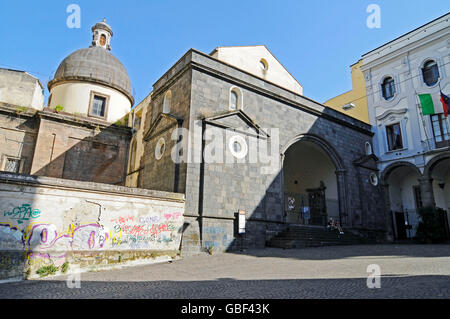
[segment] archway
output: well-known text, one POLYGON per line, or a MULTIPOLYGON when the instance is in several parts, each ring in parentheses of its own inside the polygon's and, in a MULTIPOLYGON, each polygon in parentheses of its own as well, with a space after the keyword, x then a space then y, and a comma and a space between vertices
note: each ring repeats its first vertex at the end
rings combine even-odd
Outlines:
POLYGON ((342 193, 339 190, 339 180, 337 174, 338 171, 344 171, 339 159, 330 146, 318 137, 310 136, 300 136, 287 146, 284 152, 283 175, 286 223, 316 226, 325 226, 330 217, 337 221, 341 221, 340 214, 341 208, 339 199, 342 193))
POLYGON ((448 219, 447 224, 450 224, 450 168, 450 154, 443 154, 435 157, 430 161, 425 169, 426 176, 429 176, 432 181, 433 197, 434 195, 435 205, 436 207, 442 209, 447 212, 447 217, 448 219))
POLYGON ((422 199, 422 191, 419 180, 421 179, 422 175, 419 169, 413 164, 406 162, 398 162, 386 168, 383 174, 382 180, 388 188, 388 196, 389 206, 393 216, 393 224, 397 240, 398 239, 414 238, 415 234, 415 229, 419 221, 417 210, 423 206, 422 199))

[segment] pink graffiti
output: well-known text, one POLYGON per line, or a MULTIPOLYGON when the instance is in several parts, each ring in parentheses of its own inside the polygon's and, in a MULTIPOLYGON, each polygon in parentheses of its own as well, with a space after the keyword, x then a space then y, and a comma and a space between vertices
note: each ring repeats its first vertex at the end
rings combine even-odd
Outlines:
POLYGON ((169 213, 164 215, 166 220, 173 219, 171 218, 176 219, 182 216, 182 213, 180 212, 176 212, 171 214, 169 213))
POLYGON ((129 221, 134 221, 134 220, 133 216, 130 216, 126 217, 119 217, 115 219, 111 219, 111 221, 117 223, 121 224, 125 223, 129 221))
POLYGON ((125 225, 121 226, 121 230, 126 234, 128 235, 145 236, 157 235, 163 232, 168 232, 169 230, 168 224, 153 224, 152 226, 148 228, 142 225, 125 225))

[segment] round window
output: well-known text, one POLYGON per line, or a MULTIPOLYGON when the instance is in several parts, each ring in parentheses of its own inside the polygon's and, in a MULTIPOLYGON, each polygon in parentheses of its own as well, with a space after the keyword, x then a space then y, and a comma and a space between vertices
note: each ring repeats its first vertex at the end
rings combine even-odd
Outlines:
POLYGON ((164 138, 160 138, 157 143, 155 149, 155 158, 158 160, 160 160, 162 157, 165 151, 166 147, 164 138))
POLYGON ((247 144, 245 140, 242 136, 236 135, 232 137, 231 137, 229 141, 229 147, 230 151, 235 158, 241 159, 245 158, 248 152, 248 148, 247 144))
POLYGON ((378 184, 378 178, 377 174, 373 173, 371 173, 370 176, 370 182, 373 186, 377 186, 378 184))

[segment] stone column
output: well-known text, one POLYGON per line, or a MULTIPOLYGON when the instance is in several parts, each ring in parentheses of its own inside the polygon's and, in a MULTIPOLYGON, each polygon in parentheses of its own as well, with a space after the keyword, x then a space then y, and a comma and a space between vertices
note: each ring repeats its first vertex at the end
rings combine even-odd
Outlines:
POLYGON ((420 187, 421 194, 423 207, 435 207, 435 202, 433 190, 433 184, 432 186, 433 179, 429 176, 423 176, 418 179, 420 187))
MULTIPOLYGON (((286 224, 287 222, 287 217, 285 207, 286 204, 285 199, 285 194, 284 175, 284 168, 285 154, 279 154, 281 155, 280 162, 280 197, 282 202, 281 205, 283 212, 283 223, 286 224)), ((267 214, 265 211, 266 216, 267 218, 267 214)))
POLYGON ((390 201, 389 184, 381 184, 381 186, 383 190, 385 201, 385 211, 386 233, 386 239, 389 241, 393 241, 395 238, 395 233, 394 218, 393 213, 391 207, 390 201))
POLYGON ((347 226, 347 227, 351 226, 349 223, 348 219, 347 202, 347 193, 345 179, 346 170, 344 169, 340 169, 335 172, 335 173, 337 177, 338 197, 339 201, 339 209, 340 223, 343 227, 347 226))

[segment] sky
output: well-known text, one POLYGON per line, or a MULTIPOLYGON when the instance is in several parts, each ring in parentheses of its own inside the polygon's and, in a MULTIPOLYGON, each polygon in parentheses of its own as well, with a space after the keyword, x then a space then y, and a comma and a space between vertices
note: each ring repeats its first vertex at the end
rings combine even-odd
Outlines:
POLYGON ((40 79, 46 89, 45 94, 48 99, 47 84, 52 78, 61 61, 73 51, 90 46, 92 37, 91 26, 105 18, 114 33, 111 44, 112 52, 127 68, 131 81, 136 105, 150 93, 155 82, 191 48, 208 54, 219 46, 266 45, 269 49, 284 66, 303 86, 305 96, 321 103, 352 88, 350 66, 360 59, 362 55, 449 12, 450 5, 447 0, 316 0, 312 1, 296 0, 225 0, 192 0, 188 1, 162 0, 39 0, 0 0, 0 67, 26 71, 40 79), (69 28, 66 22, 73 12, 66 9, 74 3, 80 7, 80 28, 69 28), (370 4, 376 4, 380 9, 380 28, 369 28, 366 21, 375 11, 366 11, 370 4))

